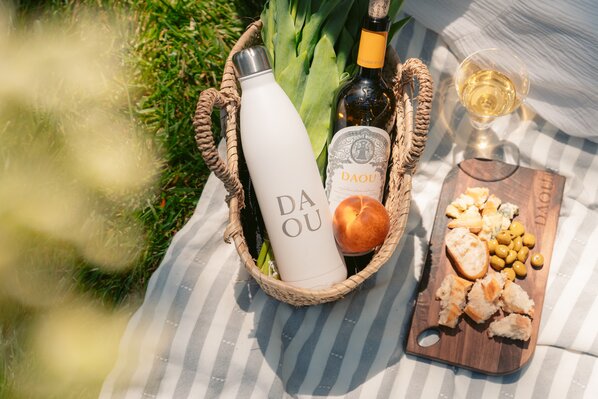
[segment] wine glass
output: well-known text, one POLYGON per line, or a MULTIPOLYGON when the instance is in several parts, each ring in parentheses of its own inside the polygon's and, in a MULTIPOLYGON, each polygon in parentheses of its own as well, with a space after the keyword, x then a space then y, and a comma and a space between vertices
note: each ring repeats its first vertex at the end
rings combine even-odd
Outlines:
POLYGON ((509 114, 518 109, 525 99, 529 91, 529 79, 526 66, 518 57, 507 51, 495 48, 477 51, 463 60, 457 69, 454 79, 454 83, 460 103, 465 109, 470 122, 474 130, 465 152, 465 158, 480 158, 496 160, 518 165, 519 161, 519 152, 516 146, 498 139, 497 133, 492 130, 494 121, 498 118, 509 114))

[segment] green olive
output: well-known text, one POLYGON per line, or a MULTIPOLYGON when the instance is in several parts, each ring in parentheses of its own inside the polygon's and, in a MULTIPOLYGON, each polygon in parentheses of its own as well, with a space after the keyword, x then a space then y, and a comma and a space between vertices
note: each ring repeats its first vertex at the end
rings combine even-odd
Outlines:
POLYGON ((522 247, 523 245, 522 241, 522 237, 516 237, 513 241, 514 245, 513 249, 518 252, 522 247))
POLYGON ((514 271, 513 268, 509 267, 508 268, 504 268, 501 273, 503 273, 504 276, 511 281, 514 281, 516 276, 514 271))
POLYGON ((531 265, 535 268, 540 268, 543 266, 544 262, 544 258, 542 254, 540 253, 533 253, 530 259, 530 261, 531 265))
POLYGON ((525 246, 518 251, 518 253, 517 258, 520 262, 525 263, 528 257, 529 253, 529 248, 525 246))
POLYGON ((509 250, 507 246, 505 245, 497 245, 496 249, 495 250, 495 255, 503 259, 505 259, 509 253, 509 250))
POLYGON ((505 262, 508 264, 512 264, 516 259, 517 261, 517 252, 513 250, 509 250, 509 252, 505 259, 505 262))
POLYGON ((517 221, 513 221, 510 226, 509 229, 512 234, 516 237, 518 236, 522 236, 525 232, 525 228, 523 224, 521 222, 517 221))
POLYGON ((496 239, 498 243, 503 245, 507 245, 512 241, 510 233, 504 230, 502 230, 496 235, 496 239))
POLYGON ((536 237, 533 234, 529 233, 525 233, 522 238, 523 245, 531 249, 535 246, 536 241, 536 237))
POLYGON ((515 261, 513 264, 512 268, 517 276, 520 278, 526 277, 527 271, 525 264, 519 261, 515 261))
POLYGON ((497 239, 490 239, 487 243, 488 249, 490 254, 493 255, 495 251, 496 247, 498 244, 496 240, 497 239))
POLYGON ((492 255, 490 259, 490 263, 493 268, 494 269, 498 271, 502 270, 505 266, 505 261, 496 255, 492 255))

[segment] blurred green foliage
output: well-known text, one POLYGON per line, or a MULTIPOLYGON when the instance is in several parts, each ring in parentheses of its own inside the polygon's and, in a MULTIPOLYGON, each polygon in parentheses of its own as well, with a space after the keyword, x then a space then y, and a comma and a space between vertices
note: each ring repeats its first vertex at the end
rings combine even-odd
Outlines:
MULTIPOLYGON (((0 398, 35 397, 97 397, 97 386, 89 387, 75 385, 68 389, 68 382, 56 381, 67 385, 61 394, 38 396, 39 392, 26 390, 21 386, 22 368, 38 369, 38 365, 25 345, 30 339, 35 326, 51 312, 54 303, 64 302, 73 295, 90 300, 102 308, 125 313, 132 311, 140 304, 151 275, 159 265, 173 237, 190 218, 209 174, 195 145, 192 120, 199 92, 209 87, 218 87, 225 60, 232 46, 249 23, 258 18, 264 1, 220 0, 59 0, 37 1, 11 0, 0 4, 0 14, 9 25, 0 25, 0 34, 7 34, 8 39, 18 31, 35 31, 45 24, 55 23, 66 32, 70 32, 84 18, 93 14, 95 21, 121 39, 112 50, 127 74, 119 84, 126 100, 117 103, 118 111, 133 127, 147 138, 146 147, 158 154, 160 163, 156 182, 132 198, 112 193, 102 192, 98 201, 114 208, 105 210, 119 222, 106 230, 118 233, 109 239, 127 245, 121 233, 127 233, 127 221, 140 224, 142 233, 141 248, 135 248, 135 256, 127 267, 111 269, 104 266, 111 258, 86 256, 65 243, 63 239, 54 239, 35 231, 25 231, 27 241, 36 243, 19 254, 25 258, 30 255, 32 260, 18 274, 25 291, 38 294, 43 299, 26 303, 5 297, 0 298, 0 398), (46 281, 45 285, 35 285, 33 281, 46 281)), ((17 138, 12 144, 30 147, 29 155, 33 157, 38 136, 45 134, 43 152, 60 158, 66 136, 57 133, 64 127, 42 112, 34 112, 30 120, 20 121, 36 134, 17 138)), ((104 241, 106 249, 115 244, 104 241)), ((97 325, 110 324, 100 320, 97 325)), ((99 236, 98 248, 103 245, 99 236)))

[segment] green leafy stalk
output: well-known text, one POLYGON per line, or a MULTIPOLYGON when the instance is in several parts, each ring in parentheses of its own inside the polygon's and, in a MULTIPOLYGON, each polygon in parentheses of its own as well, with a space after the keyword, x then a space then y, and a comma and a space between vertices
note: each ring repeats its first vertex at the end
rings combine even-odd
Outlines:
POLYGON ((340 0, 327 0, 322 3, 315 13, 310 16, 303 30, 302 38, 298 48, 300 53, 306 50, 308 59, 311 61, 317 44, 319 40, 322 27, 327 18, 340 2, 340 0))
POLYGON ((297 63, 295 47, 295 31, 294 20, 291 15, 288 0, 277 1, 275 17, 276 25, 276 35, 274 41, 274 72, 276 80, 280 80, 280 75, 283 69, 279 66, 289 65, 297 63))
POLYGON ((297 1, 298 5, 297 6, 297 10, 295 18, 295 24, 296 44, 298 45, 302 38, 302 32, 306 21, 311 11, 311 1, 297 1))
POLYGON ((343 26, 339 39, 337 43, 336 51, 337 57, 337 69, 339 76, 339 80, 342 80, 342 76, 345 71, 346 66, 351 54, 351 52, 355 42, 348 30, 343 26))
POLYGON ((336 57, 333 44, 327 35, 323 35, 315 48, 314 57, 305 86, 305 91, 299 112, 308 132, 314 154, 319 155, 326 144, 330 129, 331 117, 330 119, 333 97, 331 94, 337 89, 339 81, 339 75, 337 70, 336 57))
POLYGON ((350 34, 353 39, 354 43, 357 43, 360 35, 360 31, 363 20, 367 14, 368 8, 369 0, 355 0, 347 18, 348 23, 344 26, 350 34))
POLYGON ((390 5, 388 14, 390 21, 394 21, 396 18, 402 6, 403 2, 403 0, 393 0, 390 5))
POLYGON ((405 24, 409 22, 412 18, 410 16, 406 16, 400 20, 395 22, 391 25, 389 30, 388 39, 389 41, 393 38, 395 34, 401 30, 405 24))
POLYGON ((273 0, 267 2, 262 12, 260 17, 263 22, 263 24, 261 32, 262 40, 269 54, 269 57, 272 63, 272 67, 276 70, 276 66, 274 63, 275 58, 274 55, 274 45, 276 29, 276 23, 274 18, 276 11, 276 7, 277 1, 273 0))
POLYGON ((354 2, 354 0, 343 0, 336 6, 332 12, 332 15, 328 18, 323 26, 322 31, 322 35, 326 35, 333 44, 336 42, 339 36, 347 21, 347 17, 354 2))
POLYGON ((265 240, 259 253, 257 263, 258 267, 262 273, 273 278, 280 279, 280 277, 277 269, 275 263, 271 243, 267 240, 265 240))

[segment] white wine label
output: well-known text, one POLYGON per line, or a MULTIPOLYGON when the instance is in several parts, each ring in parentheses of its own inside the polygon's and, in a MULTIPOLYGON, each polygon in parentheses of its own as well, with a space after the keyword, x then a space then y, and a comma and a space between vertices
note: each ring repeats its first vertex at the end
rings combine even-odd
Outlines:
POLYGON ((366 126, 350 126, 342 129, 335 133, 328 148, 328 161, 326 173, 326 192, 332 214, 340 202, 351 195, 364 195, 372 197, 380 201, 382 200, 383 191, 390 152, 390 136, 385 130, 376 127, 366 126))

